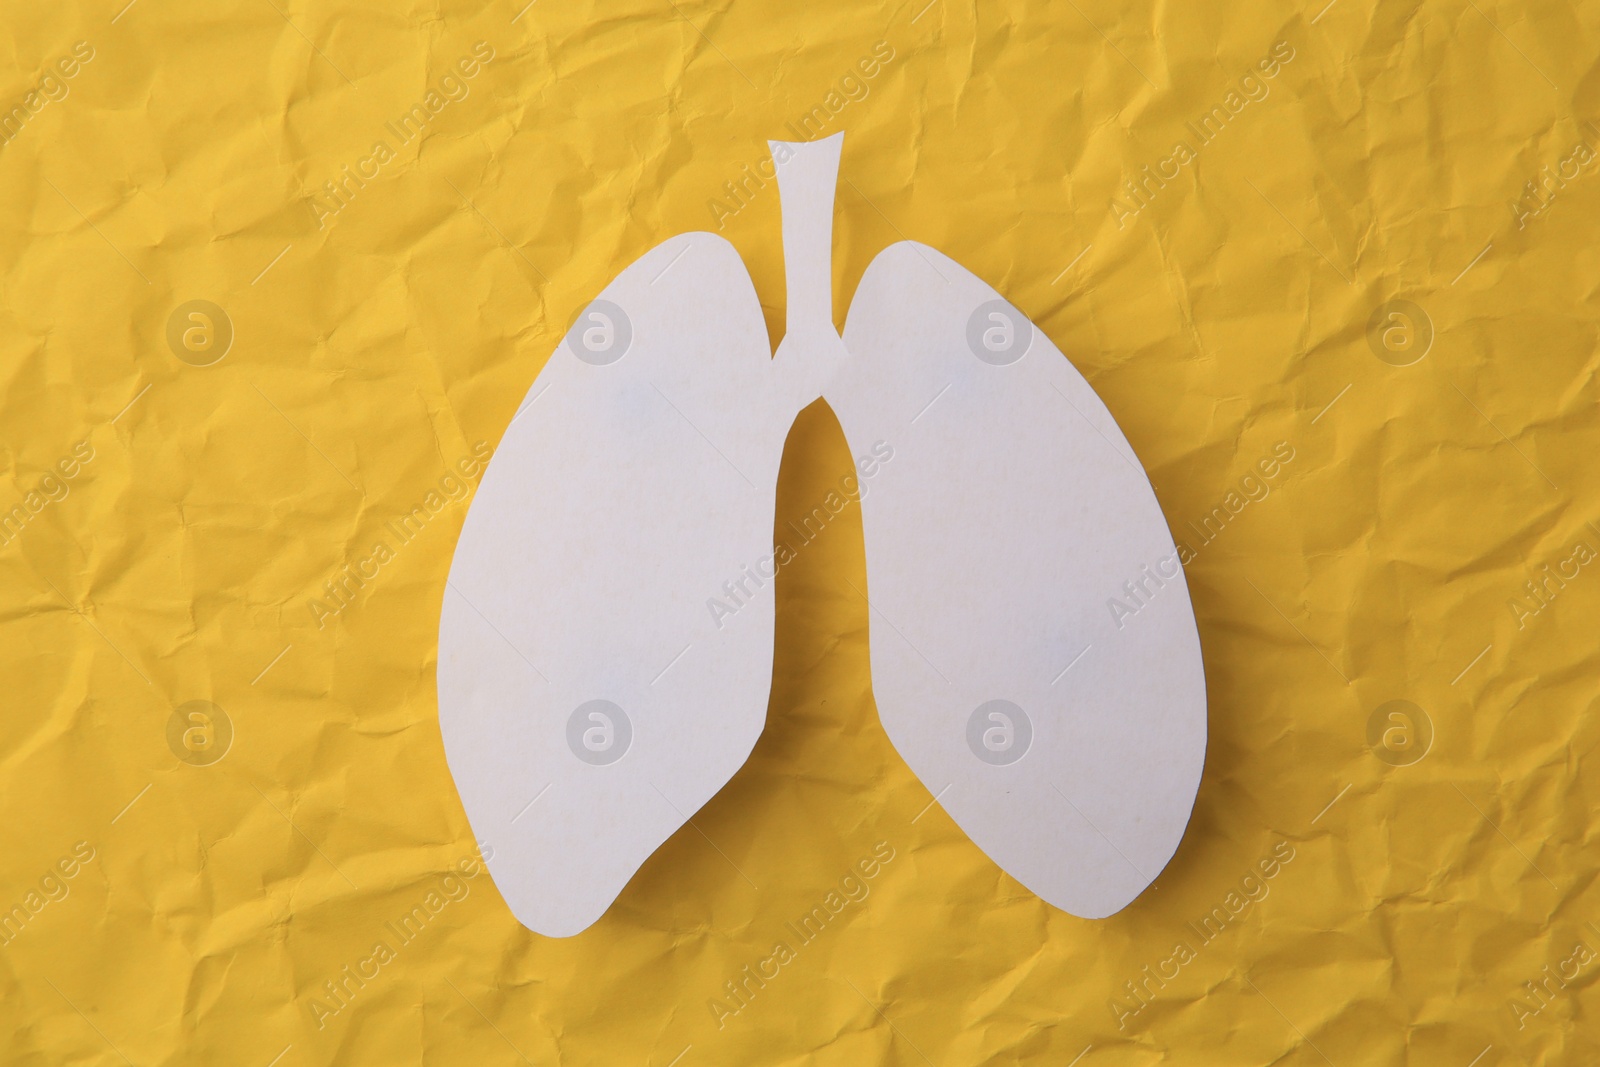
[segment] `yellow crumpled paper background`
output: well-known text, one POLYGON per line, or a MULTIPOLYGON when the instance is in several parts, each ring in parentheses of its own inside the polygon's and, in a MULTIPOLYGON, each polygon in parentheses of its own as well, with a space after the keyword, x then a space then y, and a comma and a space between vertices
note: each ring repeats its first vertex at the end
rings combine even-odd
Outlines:
MULTIPOLYGON (((4 1064, 1060 1064, 1500 1065, 1600 1063, 1595 749, 1600 495, 1596 379, 1600 15, 1558 2, 1038 3, 780 4, 97 0, 5 11, 1 175, 4 632, 0 1036, 4 1064), (869 677, 860 512, 851 507, 782 574, 769 726, 745 769, 648 862, 599 924, 577 938, 550 941, 518 926, 482 869, 441 749, 433 675, 441 596, 471 486, 571 317, 632 259, 675 233, 716 229, 745 256, 777 340, 784 297, 776 188, 747 180, 767 142, 846 131, 836 224, 837 318, 874 253, 904 237, 935 245, 993 284, 1046 331, 1103 396, 1145 464, 1186 561, 1210 686, 1206 775, 1182 846, 1154 886, 1116 917, 1086 922, 1047 907, 984 858, 901 763, 877 723, 869 677), (808 942, 787 925, 821 904, 833 919, 808 942), (833 897, 847 872, 884 854, 862 891, 833 897), (342 602, 327 587, 356 569, 367 578, 342 602)), ((820 403, 801 415, 788 441, 777 524, 811 511, 852 463, 834 418, 820 403)))

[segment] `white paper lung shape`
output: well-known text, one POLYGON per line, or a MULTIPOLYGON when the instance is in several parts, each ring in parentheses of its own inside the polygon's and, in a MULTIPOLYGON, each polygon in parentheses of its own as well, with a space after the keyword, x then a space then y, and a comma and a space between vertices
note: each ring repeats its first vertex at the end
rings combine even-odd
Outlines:
POLYGON ((886 249, 870 265, 852 302, 844 337, 851 361, 825 392, 854 450, 879 438, 895 441, 895 460, 879 471, 863 504, 873 688, 883 725, 900 754, 968 836, 1008 873, 1048 902, 1080 917, 1103 918, 1131 903, 1173 856, 1198 789, 1206 742, 1205 683, 1194 617, 1176 549, 1144 471, 1102 401, 1047 337, 985 283, 932 248, 906 241, 886 249), (1110 599, 1143 606, 1131 617, 1107 610, 1110 599))
POLYGON ((649 854, 725 784, 746 759, 763 726, 772 670, 773 614, 771 593, 730 617, 713 619, 705 602, 771 552, 776 481, 784 440, 794 413, 776 391, 766 331, 756 294, 738 254, 720 237, 697 232, 669 240, 623 271, 585 311, 537 379, 499 446, 472 503, 453 561, 442 614, 438 674, 441 727, 447 758, 475 834, 492 846, 491 875, 520 922, 552 937, 577 933, 598 919, 649 854))
POLYGON ((757 295, 735 250, 718 236, 698 232, 669 240, 626 269, 582 314, 531 388, 475 495, 453 563, 441 621, 438 685, 445 754, 476 836, 492 845, 491 873, 517 918, 538 933, 566 937, 595 922, 650 853, 729 780, 748 755, 763 725, 773 659, 772 532, 778 463, 794 415, 821 394, 835 410, 855 453, 888 441, 896 451, 864 502, 873 687, 890 740, 965 832, 1002 867, 1049 903, 1088 918, 1115 913, 1145 888, 1175 852, 1197 791, 1206 738, 1204 677, 1187 588, 1149 482, 1103 403, 1043 334, 978 278, 930 248, 905 241, 881 252, 859 286, 842 343, 831 321, 832 206, 842 140, 773 145, 782 202, 788 322, 785 340, 771 359, 757 295), (1105 602, 1128 596, 1125 581, 1140 590, 1137 616, 1114 619, 1105 602))

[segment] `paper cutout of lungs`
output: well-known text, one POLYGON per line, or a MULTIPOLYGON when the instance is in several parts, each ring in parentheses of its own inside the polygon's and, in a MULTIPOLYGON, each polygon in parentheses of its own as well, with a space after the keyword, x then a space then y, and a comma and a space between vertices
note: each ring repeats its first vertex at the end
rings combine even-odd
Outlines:
POLYGON ((1176 550, 1146 475, 1104 404, 1047 337, 985 283, 937 251, 909 240, 884 249, 859 283, 842 340, 831 323, 832 214, 842 138, 770 145, 778 168, 788 303, 786 337, 772 357, 757 294, 735 249, 715 234, 689 233, 664 242, 625 270, 584 310, 531 388, 487 470, 465 522, 444 596, 437 671, 446 758, 476 836, 492 845, 491 874, 518 920, 543 935, 572 936, 598 920, 647 857, 734 776, 763 729, 773 663, 773 596, 750 596, 735 613, 707 609, 732 584, 751 592, 771 565, 776 483, 784 442, 797 412, 821 395, 836 412, 854 455, 894 449, 862 500, 873 686, 882 722, 896 749, 963 831, 1003 869, 1050 904, 1081 917, 1102 918, 1130 904, 1174 855, 1197 793, 1206 743, 1205 685, 1196 625, 1176 550), (1135 615, 1107 610, 1110 598, 1139 607, 1135 615))

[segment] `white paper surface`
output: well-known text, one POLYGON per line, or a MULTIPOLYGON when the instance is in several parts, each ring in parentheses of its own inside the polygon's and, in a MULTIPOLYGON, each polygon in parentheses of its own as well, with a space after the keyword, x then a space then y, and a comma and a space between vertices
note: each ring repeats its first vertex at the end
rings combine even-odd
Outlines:
POLYGON ((808 144, 772 143, 782 201, 788 319, 784 341, 771 359, 758 299, 736 251, 711 233, 686 234, 663 243, 621 274, 582 314, 532 388, 484 477, 457 548, 440 630, 440 716, 450 766, 477 834, 493 845, 493 877, 521 922, 546 935, 570 936, 597 920, 649 854, 730 779, 752 749, 764 721, 773 656, 773 520, 778 464, 793 417, 820 394, 833 406, 856 455, 889 457, 864 504, 874 689, 885 728, 903 757, 959 824, 998 864, 1047 901, 1080 916, 1105 917, 1131 902, 1173 855, 1194 801, 1205 753, 1205 687, 1193 615, 1176 551, 1146 477, 1104 405, 1050 341, 988 286, 934 249, 904 241, 882 252, 861 281, 842 341, 832 324, 832 210, 843 136, 808 144), (1107 610, 1125 596, 1136 611, 1107 610))

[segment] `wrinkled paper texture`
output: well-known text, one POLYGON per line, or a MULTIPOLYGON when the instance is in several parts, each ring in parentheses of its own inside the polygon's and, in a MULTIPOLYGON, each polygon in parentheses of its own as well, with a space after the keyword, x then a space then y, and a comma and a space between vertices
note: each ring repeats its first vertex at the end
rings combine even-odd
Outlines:
MULTIPOLYGON (((990 1064, 1581 1064, 1599 1061, 1595 621, 1600 599, 1596 322, 1600 27, 1594 7, 1555 3, 1073 4, 459 4, 100 1, 7 10, 3 86, 3 663, 0 1061, 9 1064, 990 1064), (767 141, 846 132, 836 223, 836 319, 875 253, 906 237, 937 247, 997 287, 1090 378, 1144 463, 1184 558, 1208 672, 1210 740, 1203 783, 1183 845, 1154 885, 1120 915, 1090 923, 1049 908, 1004 875, 958 831, 885 740, 872 701, 859 507, 845 506, 807 540, 790 531, 848 476, 853 459, 825 405, 803 412, 788 441, 774 530, 797 550, 776 583, 777 661, 766 732, 739 776, 648 861, 604 919, 579 937, 550 941, 518 926, 483 870, 440 746, 433 670, 444 581, 473 486, 568 322, 625 265, 675 233, 718 231, 746 258, 776 343, 785 307, 776 184, 760 177, 767 141)), ((1106 576, 1107 612, 1138 626, 1137 575, 1106 576)))

